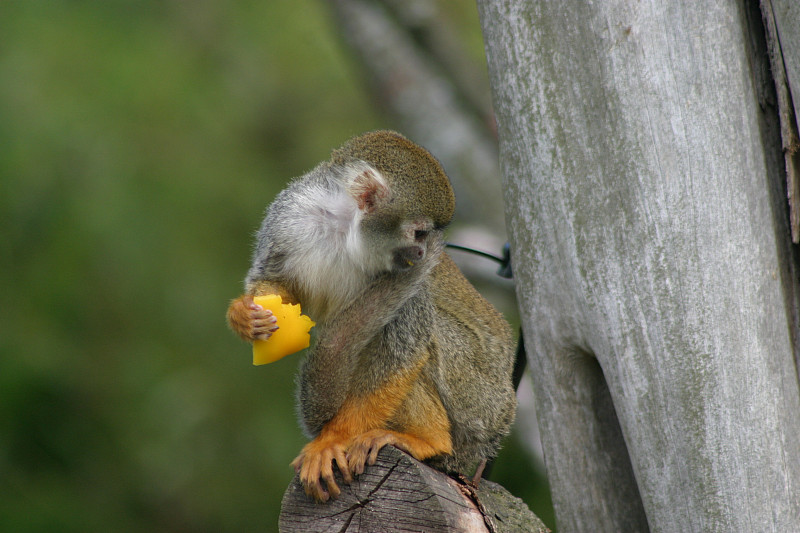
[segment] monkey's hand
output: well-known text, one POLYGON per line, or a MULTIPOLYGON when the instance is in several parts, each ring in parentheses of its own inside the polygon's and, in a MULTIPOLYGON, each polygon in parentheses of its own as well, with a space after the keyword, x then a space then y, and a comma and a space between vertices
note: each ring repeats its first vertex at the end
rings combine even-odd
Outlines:
POLYGON ((231 302, 227 312, 227 317, 228 323, 232 330, 248 342, 252 342, 256 340, 268 340, 272 334, 278 329, 277 320, 271 311, 255 303, 252 295, 243 295, 231 302))
MULTIPOLYGON (((374 465, 379 451, 386 445, 393 445, 411 455, 418 460, 424 460, 445 451, 443 442, 440 450, 423 439, 409 434, 383 429, 373 429, 356 437, 347 452, 347 459, 350 471, 357 476, 363 473, 366 464, 374 465)), ((446 447, 449 452, 449 438, 446 447)))
POLYGON ((346 483, 352 482, 352 477, 345 454, 349 440, 338 435, 323 431, 319 436, 305 446, 298 457, 293 460, 292 465, 298 474, 307 495, 321 502, 327 501, 331 497, 336 498, 341 492, 334 478, 332 462, 335 460, 346 483), (321 484, 324 479, 325 487, 321 484))

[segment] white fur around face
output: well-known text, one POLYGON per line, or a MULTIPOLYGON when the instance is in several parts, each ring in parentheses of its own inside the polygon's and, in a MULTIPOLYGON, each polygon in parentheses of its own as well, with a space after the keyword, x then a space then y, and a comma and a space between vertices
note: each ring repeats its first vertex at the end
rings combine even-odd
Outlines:
POLYGON ((285 231, 291 233, 287 236, 294 244, 296 251, 286 258, 285 267, 287 273, 301 286, 304 297, 303 306, 317 320, 323 320, 331 313, 337 312, 347 302, 352 302, 365 287, 371 275, 386 265, 386 259, 367 252, 360 230, 360 224, 364 216, 349 188, 356 178, 362 179, 365 174, 378 181, 381 186, 386 187, 386 182, 379 172, 366 163, 358 162, 340 169, 337 175, 328 174, 325 179, 309 180, 301 187, 294 191, 291 216, 287 217, 285 231))

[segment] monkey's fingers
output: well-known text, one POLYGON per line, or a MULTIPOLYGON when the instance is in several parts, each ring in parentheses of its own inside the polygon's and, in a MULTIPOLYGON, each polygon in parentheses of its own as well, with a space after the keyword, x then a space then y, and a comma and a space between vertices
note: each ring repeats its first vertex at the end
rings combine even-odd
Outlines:
POLYGON ((306 495, 319 502, 326 502, 332 497, 334 498, 338 496, 340 492, 338 488, 335 484, 332 486, 328 486, 327 490, 323 486, 320 478, 318 477, 304 481, 303 484, 306 495))
POLYGON ((304 453, 300 452, 302 453, 296 457, 290 464, 293 468, 294 469, 296 474, 299 474, 302 466, 304 457, 304 453))
POLYGON ((254 339, 259 340, 268 340, 274 332, 278 330, 277 319, 270 310, 265 310, 261 313, 265 312, 269 315, 264 318, 254 318, 252 321, 252 327, 251 332, 254 339))
POLYGON ((253 295, 244 295, 242 300, 244 305, 249 309, 255 311, 259 311, 264 308, 260 305, 255 303, 253 295))
POLYGON ((353 474, 357 476, 363 473, 365 464, 369 452, 369 448, 367 445, 359 444, 351 447, 348 451, 348 465, 353 474))
POLYGON ((334 478, 333 461, 336 461, 345 481, 349 484, 352 480, 352 476, 348 467, 344 451, 344 446, 337 444, 320 445, 320 443, 312 442, 305 449, 292 463, 298 473, 306 494, 320 501, 326 501, 331 497, 336 498, 341 492, 334 478))
POLYGON ((332 450, 328 449, 322 455, 317 478, 317 483, 319 483, 319 479, 324 480, 327 490, 331 497, 336 498, 341 492, 335 480, 333 470, 333 461, 332 450))
POLYGON ((350 469, 357 475, 362 474, 366 465, 375 465, 379 451, 385 446, 389 444, 394 444, 404 449, 399 440, 394 433, 384 430, 377 429, 365 433, 357 437, 351 446, 348 450, 348 461, 350 469))
POLYGON ((360 435, 354 439, 353 443, 348 450, 348 459, 350 467, 354 473, 359 474, 363 473, 366 464, 372 465, 376 462, 378 453, 385 445, 392 445, 411 455, 418 460, 424 460, 439 453, 449 453, 449 449, 436 448, 425 438, 411 434, 382 429, 374 429, 360 435))
MULTIPOLYGON (((331 493, 322 486, 320 475, 322 461, 322 457, 318 454, 309 454, 304 451, 292 463, 298 474, 306 495, 313 498, 318 501, 325 502, 331 497, 331 493)), ((338 487, 335 488, 333 496, 338 495, 338 487)))
POLYGON ((255 340, 267 340, 277 329, 277 319, 269 309, 264 309, 261 305, 255 304, 251 295, 244 295, 232 301, 228 309, 227 316, 228 322, 232 330, 238 334, 245 340, 251 342, 255 340))
POLYGON ((353 476, 346 457, 345 448, 341 446, 337 446, 335 449, 335 459, 338 467, 342 475, 345 482, 349 484, 353 481, 353 476))

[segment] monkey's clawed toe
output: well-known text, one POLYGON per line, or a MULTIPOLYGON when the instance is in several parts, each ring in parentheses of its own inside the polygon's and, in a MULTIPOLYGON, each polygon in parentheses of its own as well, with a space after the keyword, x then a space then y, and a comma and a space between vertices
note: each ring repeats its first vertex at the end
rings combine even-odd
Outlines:
POLYGON ((335 461, 346 483, 352 482, 352 477, 345 454, 345 446, 336 442, 328 442, 315 440, 305 446, 300 455, 292 462, 307 495, 318 501, 324 502, 331 498, 336 498, 341 491, 334 478, 333 463, 335 461))
POLYGON ((366 465, 374 465, 377 459, 377 455, 384 446, 393 445, 409 453, 408 448, 402 440, 393 432, 385 430, 377 429, 367 432, 355 438, 347 452, 347 458, 349 467, 353 474, 358 475, 364 472, 366 465))

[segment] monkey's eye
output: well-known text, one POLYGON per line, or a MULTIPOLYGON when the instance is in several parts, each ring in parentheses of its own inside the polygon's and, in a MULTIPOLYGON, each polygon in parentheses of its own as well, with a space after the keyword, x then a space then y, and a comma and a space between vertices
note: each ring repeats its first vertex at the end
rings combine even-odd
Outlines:
POLYGON ((420 242, 424 240, 428 235, 430 231, 424 230, 415 230, 414 237, 415 241, 420 242))

